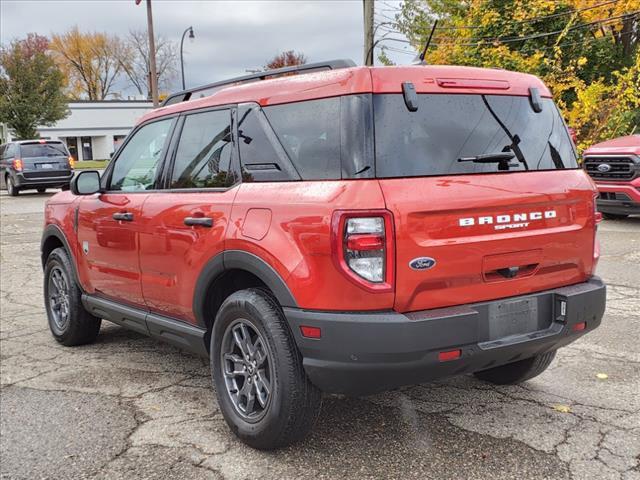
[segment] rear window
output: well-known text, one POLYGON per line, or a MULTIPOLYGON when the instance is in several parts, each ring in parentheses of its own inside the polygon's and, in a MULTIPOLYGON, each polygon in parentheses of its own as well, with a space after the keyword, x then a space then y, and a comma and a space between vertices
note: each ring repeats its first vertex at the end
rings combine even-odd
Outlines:
POLYGON ((540 170, 570 168, 577 168, 577 158, 561 116, 551 99, 542 99, 542 111, 537 113, 532 109, 528 97, 497 95, 470 95, 422 94, 418 96, 418 110, 414 112, 407 110, 402 94, 382 94, 373 96, 375 124, 376 176, 382 178, 457 174, 488 173, 502 171, 540 170), (514 157, 500 162, 496 154, 502 154, 502 158, 514 157))
POLYGON ((68 156, 65 146, 61 143, 36 143, 32 144, 20 144, 20 153, 22 158, 47 157, 68 156))

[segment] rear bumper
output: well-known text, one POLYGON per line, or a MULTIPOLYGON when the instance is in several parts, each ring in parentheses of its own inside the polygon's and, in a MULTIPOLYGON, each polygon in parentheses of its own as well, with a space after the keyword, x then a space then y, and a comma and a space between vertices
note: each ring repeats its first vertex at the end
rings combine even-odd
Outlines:
MULTIPOLYGON (((353 395, 364 395, 448 376, 469 373, 524 359, 565 346, 599 325, 605 310, 606 287, 597 276, 584 283, 507 299, 509 302, 523 300, 535 310, 540 329, 528 333, 492 338, 490 315, 497 308, 502 308, 504 300, 402 314, 394 312, 374 312, 348 313, 309 311, 291 308, 284 309, 302 355, 305 369, 311 381, 325 392, 353 395), (321 327, 322 339, 310 339, 301 336, 300 325, 321 327), (438 352, 460 349, 462 354, 458 360, 438 361, 438 352), (574 331, 572 326, 586 321, 586 330, 574 331), (566 301, 566 315, 560 316, 561 301, 566 301)), ((500 322, 510 321, 508 317, 500 322)))
POLYGON ((73 171, 59 171, 57 172, 46 172, 47 176, 38 176, 38 172, 25 172, 15 173, 14 182, 16 187, 24 189, 28 188, 47 187, 53 188, 58 187, 68 186, 73 178, 73 171))

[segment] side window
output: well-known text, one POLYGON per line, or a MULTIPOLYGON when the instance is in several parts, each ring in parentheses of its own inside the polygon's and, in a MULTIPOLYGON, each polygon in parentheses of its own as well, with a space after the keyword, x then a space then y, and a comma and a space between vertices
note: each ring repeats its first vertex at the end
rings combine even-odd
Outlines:
POLYGON ((6 147, 4 154, 4 159, 11 160, 15 157, 15 151, 16 149, 15 144, 8 144, 6 147))
POLYGON ((233 145, 231 130, 231 110, 215 110, 186 116, 176 152, 171 180, 170 188, 205 188, 228 187, 236 183, 236 176, 232 169, 233 145))
POLYGON ((300 180, 300 177, 290 161, 259 107, 255 105, 243 105, 238 108, 238 141, 242 171, 243 182, 262 182, 300 180))
POLYGON ((341 179, 341 144, 340 121, 341 116, 340 97, 265 107, 264 111, 269 121, 303 180, 341 179))
POLYGON ((136 132, 117 157, 111 176, 109 190, 135 191, 151 189, 154 185, 157 171, 170 131, 174 119, 165 119, 145 125, 136 132))

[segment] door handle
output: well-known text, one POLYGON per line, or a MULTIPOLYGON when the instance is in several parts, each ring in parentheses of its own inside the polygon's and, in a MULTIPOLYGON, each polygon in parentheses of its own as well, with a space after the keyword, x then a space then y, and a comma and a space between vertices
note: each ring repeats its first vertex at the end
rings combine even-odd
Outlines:
POLYGON ((213 219, 208 217, 184 217, 184 224, 188 226, 200 226, 210 228, 213 226, 213 219))
POLYGON ((129 221, 127 222, 133 221, 134 217, 132 213, 126 212, 117 212, 119 213, 114 213, 112 216, 113 219, 119 221, 129 221))

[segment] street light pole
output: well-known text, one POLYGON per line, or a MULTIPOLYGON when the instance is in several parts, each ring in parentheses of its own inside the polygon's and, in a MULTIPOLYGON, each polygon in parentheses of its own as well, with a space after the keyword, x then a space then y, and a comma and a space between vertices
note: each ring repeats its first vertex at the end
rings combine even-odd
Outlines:
POLYGON ((181 40, 180 49, 181 74, 182 78, 182 89, 184 90, 186 89, 184 72, 183 51, 183 47, 185 36, 188 32, 190 40, 195 38, 195 37, 192 25, 183 32, 181 40))
POLYGON ((157 76, 156 59, 155 37, 154 37, 152 13, 151 0, 147 0, 146 4, 147 10, 148 33, 149 39, 149 51, 150 77, 150 84, 153 102, 154 107, 158 107, 159 103, 157 76))

